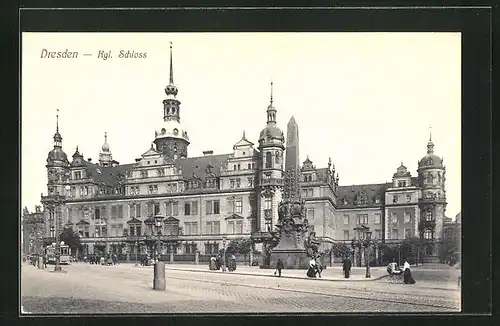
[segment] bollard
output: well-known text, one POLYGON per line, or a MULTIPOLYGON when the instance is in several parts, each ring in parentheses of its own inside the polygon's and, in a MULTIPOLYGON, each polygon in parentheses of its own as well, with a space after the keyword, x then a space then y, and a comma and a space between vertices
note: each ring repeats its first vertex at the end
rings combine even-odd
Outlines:
POLYGON ((199 252, 196 252, 195 255, 195 264, 198 265, 199 263, 199 252))
POLYGON ((174 255, 172 251, 170 254, 170 263, 173 263, 174 261, 174 255))
POLYGON ((165 270, 165 266, 164 262, 159 261, 158 260, 154 266, 154 270, 153 289, 156 290, 165 290, 166 288, 165 270))

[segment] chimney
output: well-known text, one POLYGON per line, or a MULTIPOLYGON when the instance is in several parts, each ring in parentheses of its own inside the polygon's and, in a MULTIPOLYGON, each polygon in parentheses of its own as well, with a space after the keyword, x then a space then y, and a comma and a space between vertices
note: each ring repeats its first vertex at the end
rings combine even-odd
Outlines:
POLYGON ((212 155, 213 154, 213 150, 206 150, 208 151, 203 151, 203 155, 207 156, 208 155, 212 155))
POLYGON ((141 161, 141 158, 136 158, 135 161, 137 162, 141 161))
POLYGON ((92 158, 88 158, 87 161, 90 162, 92 161, 92 158))

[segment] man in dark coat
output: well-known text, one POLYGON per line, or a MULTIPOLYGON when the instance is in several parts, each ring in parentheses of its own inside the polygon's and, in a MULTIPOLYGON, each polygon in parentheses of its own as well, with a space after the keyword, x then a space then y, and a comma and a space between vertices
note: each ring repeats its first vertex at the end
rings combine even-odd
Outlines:
MULTIPOLYGON (((278 272, 278 277, 281 277, 281 272, 283 268, 284 270, 284 265, 280 257, 277 262, 276 269, 278 272)), ((276 276, 276 271, 275 274, 276 276)))
POLYGON ((350 276, 351 265, 352 266, 350 259, 346 256, 344 260, 343 261, 343 266, 344 276, 345 278, 349 278, 350 276))

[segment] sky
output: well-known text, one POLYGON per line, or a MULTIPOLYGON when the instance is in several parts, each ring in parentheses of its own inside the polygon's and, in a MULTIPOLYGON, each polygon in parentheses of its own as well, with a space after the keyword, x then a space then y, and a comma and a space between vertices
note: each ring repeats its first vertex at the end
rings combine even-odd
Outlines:
POLYGON ((181 103, 181 123, 188 131, 191 143, 188 149, 188 156, 201 156, 204 150, 213 150, 215 154, 230 153, 243 134, 257 146, 259 133, 266 126, 266 110, 270 100, 270 84, 272 80, 278 125, 285 133, 288 120, 294 115, 299 127, 301 163, 308 156, 318 168, 326 167, 330 156, 335 165, 340 185, 379 183, 389 182, 401 162, 417 177, 417 163, 426 153, 431 126, 436 155, 443 157, 446 168, 447 216, 454 218, 461 208, 461 33, 22 33, 22 62, 21 137, 22 177, 21 204, 31 210, 40 203, 40 195, 47 192, 46 157, 53 146, 57 109, 59 113, 59 129, 63 139, 63 149, 70 159, 78 145, 80 153, 96 162, 106 131, 113 158, 123 164, 132 162, 151 147, 155 130, 162 128, 164 89, 169 81, 169 46, 173 43, 174 82, 179 90, 177 98, 181 103), (79 52, 78 59, 41 58, 44 49, 48 52, 69 50, 79 52), (118 58, 121 50, 146 54, 145 58, 118 58), (112 57, 105 60, 98 57, 98 51, 111 52, 112 57))

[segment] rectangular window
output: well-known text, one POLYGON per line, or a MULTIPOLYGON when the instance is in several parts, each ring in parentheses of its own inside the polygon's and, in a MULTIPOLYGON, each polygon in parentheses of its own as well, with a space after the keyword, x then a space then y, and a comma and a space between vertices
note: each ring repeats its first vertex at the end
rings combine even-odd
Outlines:
POLYGON ((135 216, 135 204, 129 204, 129 214, 130 218, 134 218, 135 216))
POLYGON ((119 218, 123 218, 123 207, 124 206, 120 205, 115 206, 117 207, 117 217, 119 218))
POLYGON ((235 226, 235 233, 238 234, 242 234, 243 232, 243 222, 241 221, 236 221, 235 226))
POLYGON ((198 213, 198 203, 197 201, 193 201, 192 203, 191 201, 191 211, 192 215, 197 215, 198 213))
POLYGON ((392 232, 392 239, 399 239, 398 229, 393 229, 392 232))
POLYGON ((397 203, 398 201, 398 195, 393 195, 393 203, 397 203))
POLYGON ((154 203, 154 215, 160 214, 160 203, 154 203))
POLYGON ((188 235, 194 235, 198 234, 198 226, 197 222, 185 222, 185 234, 188 235))
MULTIPOLYGON (((248 182, 248 186, 249 188, 253 187, 253 178, 247 178, 248 182)), ((249 170, 250 168, 250 163, 249 165, 249 170)))
POLYGON ((344 230, 343 232, 344 240, 349 240, 349 230, 344 230))
POLYGON ((172 205, 173 207, 172 202, 165 202, 165 215, 168 216, 172 216, 173 214, 172 207, 172 205))
POLYGON ((343 223, 344 225, 348 225, 349 223, 349 215, 345 214, 343 217, 343 223))
POLYGON ((360 224, 368 224, 368 214, 358 214, 357 217, 357 222, 358 226, 360 224))
POLYGON ((205 234, 213 234, 213 222, 211 221, 207 222, 206 223, 205 234))
POLYGON ((378 203, 376 204, 380 203, 380 198, 381 197, 377 196, 375 198, 375 203, 378 203))
POLYGON ((231 180, 230 181, 230 188, 234 188, 235 186, 235 180, 233 179, 231 180))
POLYGON ((411 221, 411 217, 410 212, 406 211, 404 213, 404 223, 410 223, 411 221))
POLYGON ((390 214, 389 212, 392 223, 397 223, 398 221, 397 213, 395 212, 390 212, 390 214))
POLYGON ((207 200, 206 203, 206 215, 211 215, 213 210, 212 200, 211 202, 211 200, 207 200))
POLYGON ((148 193, 151 194, 153 193, 153 185, 149 185, 148 188, 148 193))
POLYGON ((111 217, 112 219, 116 219, 117 215, 117 206, 113 205, 112 207, 111 205, 111 217))
POLYGON ((227 233, 230 234, 234 234, 234 229, 235 231, 234 225, 234 221, 228 221, 227 224, 227 233))
POLYGON ((315 220, 314 219, 314 209, 310 209, 308 210, 307 211, 307 217, 309 221, 315 220))
POLYGON ((191 207, 190 203, 185 203, 184 210, 184 215, 191 215, 191 207))
POLYGON ((265 197, 265 209, 272 209, 272 198, 270 197, 265 197))
POLYGON ((136 213, 136 218, 140 218, 141 216, 141 205, 140 203, 136 203, 135 205, 136 213))
POLYGON ((173 214, 174 216, 179 215, 178 203, 176 202, 175 201, 172 205, 173 207, 173 214))
POLYGON ((407 228, 405 229, 404 230, 404 238, 406 239, 410 238, 412 234, 411 233, 411 229, 407 228))
POLYGON ((406 201, 407 203, 411 202, 411 198, 412 200, 411 195, 412 194, 406 194, 406 201))
POLYGON ((102 208, 101 206, 101 217, 102 219, 106 219, 108 217, 107 213, 107 209, 104 205, 102 208))
POLYGON ((272 225, 272 220, 270 219, 266 219, 265 222, 265 232, 269 232, 273 230, 272 225))
POLYGON ((240 188, 241 184, 241 180, 239 179, 240 178, 236 179, 236 188, 240 188))
POLYGON ((243 203, 242 200, 237 200, 236 203, 236 213, 241 214, 243 210, 242 207, 243 207, 243 203))
POLYGON ((375 214, 374 215, 374 224, 381 224, 381 214, 377 213, 375 214))
POLYGON ((425 217, 426 221, 432 221, 432 213, 430 210, 425 212, 425 217))
POLYGON ((213 203, 213 214, 220 214, 220 201, 218 200, 214 200, 213 203))
POLYGON ((381 239, 381 230, 379 229, 375 229, 375 235, 374 233, 375 239, 381 239))
POLYGON ((101 208, 97 207, 94 209, 94 213, 95 219, 100 219, 101 215, 100 213, 100 209, 101 208))

